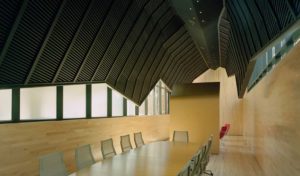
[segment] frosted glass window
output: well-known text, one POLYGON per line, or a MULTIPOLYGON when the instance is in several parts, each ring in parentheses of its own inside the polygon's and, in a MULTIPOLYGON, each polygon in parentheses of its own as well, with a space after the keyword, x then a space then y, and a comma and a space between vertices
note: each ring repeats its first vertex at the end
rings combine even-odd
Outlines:
POLYGON ((69 86, 64 86, 63 89, 63 117, 66 118, 82 118, 86 116, 86 86, 84 85, 71 85, 69 86))
POLYGON ((146 115, 153 115, 154 113, 154 91, 152 90, 149 94, 147 98, 148 102, 148 114, 146 115))
POLYGON ((139 114, 140 116, 145 115, 145 103, 146 99, 139 107, 139 114))
POLYGON ((136 107, 134 103, 132 101, 128 100, 127 101, 127 116, 135 116, 135 107, 136 107))
POLYGON ((272 58, 276 57, 275 56, 275 47, 272 47, 272 58))
POLYGON ((5 90, 0 90, 0 121, 4 121, 11 120, 12 112, 12 90, 10 89, 3 89, 5 90))
POLYGON ((49 119, 56 119, 56 87, 52 86, 50 87, 44 87, 28 88, 24 88, 20 89, 20 119, 23 120, 28 120, 49 119))
POLYGON ((156 115, 160 114, 159 109, 160 111, 160 101, 159 88, 160 90, 159 86, 156 86, 154 90, 155 94, 154 95, 154 114, 156 115))
POLYGON ((92 117, 102 117, 107 116, 107 85, 105 84, 95 84, 93 85, 92 86, 92 117))
POLYGON ((166 93, 165 95, 166 91, 163 87, 161 90, 161 113, 164 114, 166 113, 165 108, 166 110, 166 93))
POLYGON ((170 103, 170 93, 168 92, 166 92, 166 114, 169 114, 170 112, 170 107, 169 109, 170 103))
POLYGON ((119 93, 116 91, 112 90, 112 116, 123 116, 123 96, 119 93))

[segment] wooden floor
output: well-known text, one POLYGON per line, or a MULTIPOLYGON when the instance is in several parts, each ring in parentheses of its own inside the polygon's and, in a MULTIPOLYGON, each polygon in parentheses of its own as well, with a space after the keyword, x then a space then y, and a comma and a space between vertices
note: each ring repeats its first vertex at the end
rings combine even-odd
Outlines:
POLYGON ((223 138, 220 144, 220 154, 211 156, 209 164, 207 169, 213 170, 214 176, 264 176, 264 175, 256 160, 254 156, 250 151, 250 149, 247 145, 242 136, 227 136, 223 138))

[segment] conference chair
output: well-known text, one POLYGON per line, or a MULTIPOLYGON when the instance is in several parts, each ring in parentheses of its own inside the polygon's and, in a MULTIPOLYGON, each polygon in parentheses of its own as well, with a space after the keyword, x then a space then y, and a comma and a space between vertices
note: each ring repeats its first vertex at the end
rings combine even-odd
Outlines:
POLYGON ((191 176, 190 169, 190 163, 191 165, 190 160, 181 170, 177 175, 178 176, 191 176))
POLYGON ((91 149, 91 145, 87 144, 89 145, 84 145, 77 148, 76 147, 75 153, 76 165, 78 170, 79 170, 86 167, 90 166, 95 163, 95 160, 92 153, 91 149))
POLYGON ((205 169, 203 169, 201 164, 203 163, 205 150, 206 150, 206 145, 203 145, 198 151, 195 156, 195 157, 192 158, 192 159, 194 163, 193 175, 192 173, 193 176, 196 175, 194 176, 198 175, 196 176, 203 174, 204 170, 205 169))
POLYGON ((188 131, 174 131, 173 134, 173 141, 176 142, 183 142, 188 143, 189 141, 188 131))
POLYGON ((230 124, 227 123, 223 126, 222 127, 220 131, 220 139, 221 139, 226 135, 227 135, 228 132, 230 127, 230 124))
POLYGON ((130 135, 128 134, 129 135, 125 135, 120 137, 120 141, 122 152, 124 152, 128 151, 132 149, 132 146, 130 140, 130 135))
POLYGON ((61 152, 55 152, 43 156, 39 158, 40 168, 40 176, 66 176, 68 175, 67 170, 64 163, 63 158, 63 153, 61 152))
POLYGON ((190 161, 190 164, 189 169, 190 167, 189 171, 190 169, 189 173, 190 171, 189 175, 191 176, 195 176, 198 170, 197 167, 199 163, 199 157, 197 152, 192 158, 190 161))
POLYGON ((206 145, 206 150, 204 154, 204 158, 202 163, 202 167, 204 172, 202 173, 213 176, 213 174, 211 170, 206 170, 206 168, 209 162, 210 154, 211 147, 213 138, 213 136, 211 135, 206 145))
POLYGON ((134 133, 134 139, 136 147, 140 147, 144 145, 144 141, 142 137, 142 133, 140 132, 136 133, 134 133))
POLYGON ((220 131, 220 139, 222 139, 225 135, 227 130, 227 126, 222 126, 221 130, 220 131))
POLYGON ((104 159, 110 158, 116 155, 116 153, 115 149, 113 145, 113 141, 111 137, 110 139, 104 140, 101 141, 101 151, 103 156, 103 160, 104 159))

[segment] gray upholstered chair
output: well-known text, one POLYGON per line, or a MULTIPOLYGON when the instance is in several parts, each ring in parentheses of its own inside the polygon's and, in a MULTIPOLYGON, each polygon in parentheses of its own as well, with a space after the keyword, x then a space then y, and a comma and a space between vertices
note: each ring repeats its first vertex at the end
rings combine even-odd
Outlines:
POLYGON ((61 152, 54 152, 40 157, 39 164, 40 162, 40 176, 66 176, 68 175, 67 170, 64 163, 63 158, 63 153, 61 152))
POLYGON ((206 145, 206 149, 204 153, 202 164, 202 169, 204 174, 207 174, 213 176, 213 174, 211 170, 206 170, 207 164, 208 166, 210 156, 211 148, 213 137, 212 135, 211 135, 206 145))
POLYGON ((202 164, 203 164, 205 154, 204 156, 204 154, 206 150, 206 145, 203 145, 198 151, 195 156, 197 156, 192 158, 194 159, 192 159, 194 162, 193 175, 202 175, 204 172, 205 171, 202 164))
POLYGON ((109 139, 101 141, 101 149, 103 157, 103 159, 106 159, 112 157, 116 155, 116 153, 115 149, 113 145, 113 141, 112 138, 109 139))
POLYGON ((189 138, 188 131, 174 131, 173 134, 173 141, 176 142, 183 142, 187 143, 189 142, 189 138))
POLYGON ((144 145, 144 141, 142 137, 142 133, 140 132, 136 133, 134 133, 134 139, 136 147, 140 147, 144 145))
POLYGON ((130 139, 130 135, 128 134, 129 135, 125 135, 120 137, 120 141, 122 152, 124 152, 128 151, 132 149, 132 147, 130 139))
POLYGON ((75 153, 76 165, 78 170, 82 169, 83 168, 87 167, 95 163, 95 160, 92 153, 91 149, 91 145, 87 144, 89 145, 84 145, 77 148, 76 147, 75 153))
POLYGON ((190 169, 191 162, 189 161, 181 170, 177 175, 178 176, 191 176, 190 169))

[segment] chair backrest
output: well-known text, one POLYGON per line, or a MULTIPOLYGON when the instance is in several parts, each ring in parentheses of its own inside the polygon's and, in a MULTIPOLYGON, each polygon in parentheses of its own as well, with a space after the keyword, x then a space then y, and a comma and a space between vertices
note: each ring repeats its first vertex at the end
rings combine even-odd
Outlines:
POLYGON ((206 145, 206 149, 204 154, 203 165, 204 163, 203 168, 205 169, 209 161, 209 157, 212 143, 213 137, 214 136, 210 136, 210 137, 206 145))
POLYGON ((190 161, 190 174, 191 176, 195 176, 198 170, 198 167, 197 169, 199 162, 199 160, 198 151, 192 158, 190 161))
POLYGON ((40 157, 39 164, 40 162, 40 176, 66 176, 68 175, 67 170, 64 163, 63 158, 63 153, 61 152, 54 152, 40 157))
POLYGON ((89 144, 87 145, 81 146, 77 148, 76 147, 75 153, 76 165, 78 170, 82 169, 83 168, 87 167, 95 163, 95 159, 94 158, 91 150, 91 146, 89 144))
POLYGON ((140 147, 144 145, 144 141, 142 137, 142 133, 140 132, 136 133, 134 133, 134 139, 136 147, 140 147))
POLYGON ((129 135, 125 135, 120 137, 120 141, 122 152, 124 152, 128 151, 132 149, 132 146, 130 140, 130 135, 128 134, 129 135))
POLYGON ((188 143, 189 141, 188 131, 174 131, 173 134, 173 141, 176 142, 183 142, 188 143))
POLYGON ((205 172, 205 166, 206 168, 205 159, 205 155, 207 148, 207 144, 206 144, 202 146, 198 153, 199 159, 198 165, 197 166, 197 170, 198 168, 197 174, 200 175, 205 172))
POLYGON ((101 141, 101 148, 102 154, 104 159, 112 157, 116 155, 116 153, 115 149, 113 145, 113 141, 112 138, 109 139, 101 141))
POLYGON ((227 126, 223 126, 220 131, 220 139, 222 139, 225 135, 228 127, 227 126))
POLYGON ((207 148, 208 152, 207 150, 209 156, 211 148, 213 137, 212 135, 211 135, 208 141, 208 150, 207 148))
POLYGON ((177 175, 178 176, 190 176, 191 175, 190 171, 190 167, 191 163, 190 160, 181 170, 177 175))

